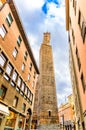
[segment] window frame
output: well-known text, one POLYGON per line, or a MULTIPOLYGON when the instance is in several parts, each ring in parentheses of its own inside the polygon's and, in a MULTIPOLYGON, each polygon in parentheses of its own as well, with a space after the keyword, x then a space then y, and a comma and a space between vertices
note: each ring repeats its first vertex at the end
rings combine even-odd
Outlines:
POLYGON ((0 89, 1 92, 2 90, 2 94, 0 94, 0 99, 2 99, 2 101, 5 97, 7 92, 7 86, 6 88, 3 84, 0 89))
POLYGON ((18 75, 17 71, 15 69, 12 74, 12 79, 15 83, 17 81, 18 75))
MULTIPOLYGON (((0 56, 2 59, 4 63, 1 63, 0 62, 0 66, 4 68, 7 62, 7 59, 3 52, 2 53, 1 51, 0 56), (1 66, 1 64, 2 64, 2 65, 1 66)), ((0 61, 1 62, 1 58, 0 61)))
POLYGON ((17 40, 17 44, 19 48, 20 47, 22 40, 21 36, 19 35, 17 40))
POLYGON ((85 86, 85 82, 83 73, 81 73, 81 80, 83 91, 83 93, 85 93, 86 87, 85 86))
POLYGON ((19 97, 15 96, 13 102, 13 107, 15 107, 16 108, 18 104, 18 98, 19 97))
POLYGON ((22 105, 22 110, 24 114, 26 109, 26 104, 24 102, 22 105))
POLYGON ((17 85, 20 89, 21 88, 22 80, 20 76, 19 76, 17 81, 17 85))
POLYGON ((16 60, 17 54, 18 56, 18 51, 16 47, 15 47, 12 53, 13 56, 16 60))
POLYGON ((32 62, 30 62, 30 66, 29 67, 30 71, 32 71, 32 62))
POLYGON ((8 32, 4 24, 2 24, 2 26, 0 28, 0 34, 2 38, 4 38, 8 32))
POLYGON ((13 69, 13 67, 11 63, 9 61, 6 67, 6 70, 5 71, 7 75, 11 76, 13 69))
POLYGON ((32 74, 28 73, 28 81, 30 81, 31 75, 32 74))
POLYGON ((24 73, 25 67, 25 63, 23 62, 22 64, 22 68, 21 68, 24 73))
POLYGON ((9 27, 10 27, 13 21, 13 19, 11 14, 10 11, 6 18, 6 22, 8 26, 9 27))
POLYGON ((86 30, 86 24, 83 20, 82 24, 81 35, 83 40, 83 44, 85 42, 86 30))

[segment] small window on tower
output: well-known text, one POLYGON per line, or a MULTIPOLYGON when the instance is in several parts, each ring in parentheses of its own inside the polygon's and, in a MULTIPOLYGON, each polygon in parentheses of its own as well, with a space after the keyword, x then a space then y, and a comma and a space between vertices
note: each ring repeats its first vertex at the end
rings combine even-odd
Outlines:
POLYGON ((49 117, 51 117, 51 111, 49 111, 49 117))

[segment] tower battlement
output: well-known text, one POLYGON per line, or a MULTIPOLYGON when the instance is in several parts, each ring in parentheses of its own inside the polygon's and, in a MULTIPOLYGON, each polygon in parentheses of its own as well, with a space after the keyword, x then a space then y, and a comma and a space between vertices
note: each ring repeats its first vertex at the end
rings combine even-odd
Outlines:
POLYGON ((50 45, 50 38, 51 34, 49 32, 45 32, 47 33, 44 33, 43 41, 43 45, 44 44, 50 45))

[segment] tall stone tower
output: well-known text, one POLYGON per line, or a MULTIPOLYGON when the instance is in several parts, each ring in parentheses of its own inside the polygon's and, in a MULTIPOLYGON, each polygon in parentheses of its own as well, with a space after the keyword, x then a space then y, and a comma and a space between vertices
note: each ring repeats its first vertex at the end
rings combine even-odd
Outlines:
MULTIPOLYGON (((54 70, 53 57, 52 52, 52 48, 50 44, 50 33, 47 32, 45 33, 44 34, 43 42, 40 49, 40 57, 39 61, 40 65, 39 63, 40 74, 38 82, 39 82, 39 86, 38 99, 39 104, 38 107, 39 108, 38 111, 38 122, 39 126, 49 125, 50 127, 50 124, 54 124, 54 125, 58 123, 58 112, 57 103, 56 90, 55 77, 54 70)), ((44 128, 42 127, 42 129, 46 129, 44 128)), ((53 127, 52 129, 54 129, 53 127)))

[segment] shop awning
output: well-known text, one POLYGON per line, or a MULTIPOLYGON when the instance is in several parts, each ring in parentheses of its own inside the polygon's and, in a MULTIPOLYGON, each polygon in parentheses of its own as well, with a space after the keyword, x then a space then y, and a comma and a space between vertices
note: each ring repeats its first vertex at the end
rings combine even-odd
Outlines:
POLYGON ((0 113, 5 115, 9 115, 9 111, 8 107, 2 104, 0 104, 0 113))

